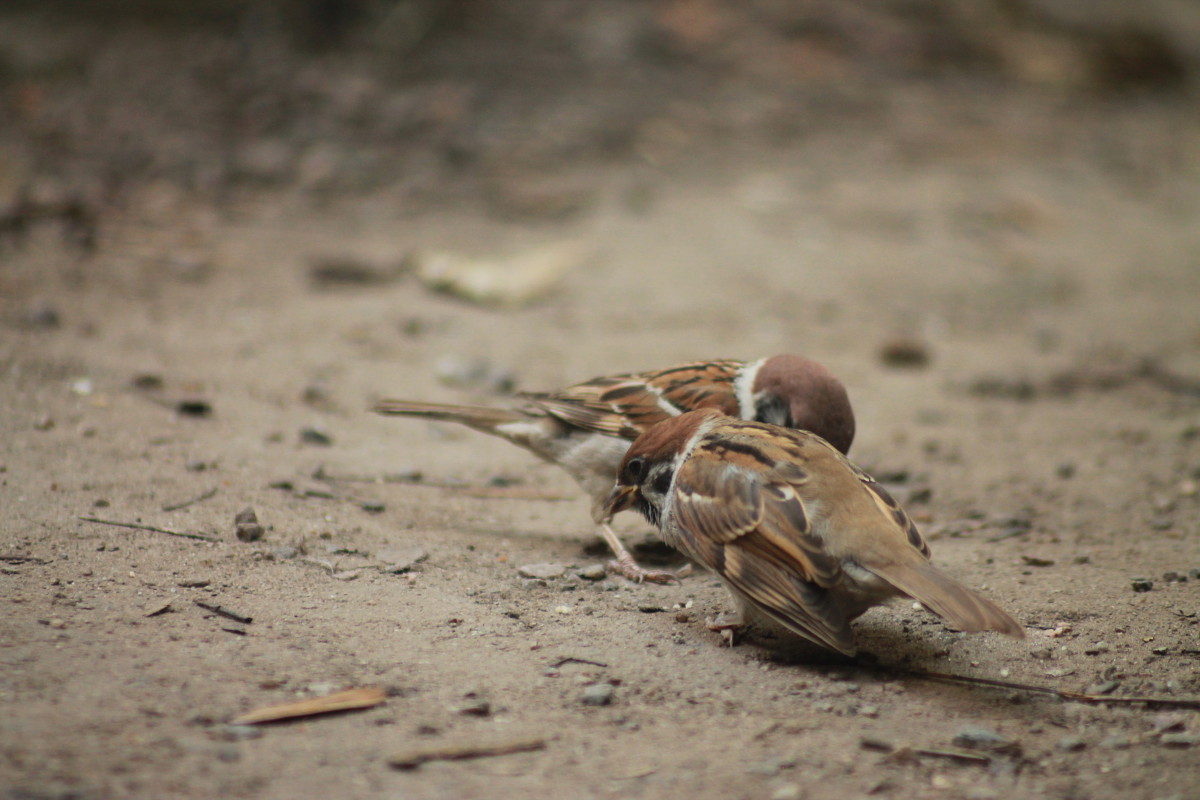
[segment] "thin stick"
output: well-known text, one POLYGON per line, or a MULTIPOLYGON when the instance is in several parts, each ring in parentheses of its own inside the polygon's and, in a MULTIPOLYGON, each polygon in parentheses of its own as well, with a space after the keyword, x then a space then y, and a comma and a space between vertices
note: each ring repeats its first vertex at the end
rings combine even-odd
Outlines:
POLYGON ((460 760, 498 756, 544 749, 547 743, 541 738, 535 738, 488 745, 453 745, 416 750, 395 755, 388 758, 389 765, 397 769, 410 770, 430 761, 445 760, 460 760))
POLYGON ((902 674, 934 681, 975 685, 1047 695, 1070 701, 1092 704, 1129 705, 1143 704, 1149 707, 1200 709, 1200 698, 1141 697, 1100 695, 1042 686, 1012 682, 995 679, 917 670, 903 670, 902 674))
POLYGON ((220 541, 216 538, 196 533, 180 532, 142 524, 108 520, 86 516, 79 516, 78 519, 88 522, 133 529, 144 530, 179 537, 211 542, 220 541))
POLYGON ((194 600, 195 605, 204 609, 242 624, 252 624, 253 618, 236 612, 218 605, 211 604, 200 600, 194 600))
POLYGON ((252 725, 374 707, 386 701, 387 694, 384 689, 373 687, 361 687, 342 691, 326 696, 265 707, 241 715, 230 721, 234 725, 252 725))
POLYGON ((958 750, 927 748, 915 748, 911 751, 916 754, 934 757, 945 758, 973 763, 986 764, 990 763, 991 759, 989 756, 981 754, 958 750))
POLYGON ((183 502, 162 507, 162 511, 169 512, 179 510, 204 501, 211 498, 217 494, 219 488, 215 487, 192 499, 183 502))
POLYGON ((608 665, 600 662, 574 657, 565 657, 552 664, 551 667, 556 669, 568 663, 575 663, 595 666, 607 669, 608 665))

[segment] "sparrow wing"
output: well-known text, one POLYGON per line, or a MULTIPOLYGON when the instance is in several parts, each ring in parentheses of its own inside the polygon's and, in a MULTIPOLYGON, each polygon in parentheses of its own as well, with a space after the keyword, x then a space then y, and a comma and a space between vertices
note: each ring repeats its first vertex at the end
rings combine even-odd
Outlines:
POLYGON ((551 393, 526 393, 521 395, 535 407, 576 428, 632 440, 655 424, 686 411, 704 407, 714 407, 726 413, 736 413, 733 379, 742 362, 730 361, 692 363, 653 372, 600 377, 551 393))
POLYGON ((740 446, 736 440, 709 439, 700 443, 678 472, 673 501, 678 540, 672 544, 716 573, 762 612, 798 634, 843 653, 853 654, 854 646, 847 617, 828 588, 836 583, 842 571, 837 560, 825 553, 820 540, 812 534, 809 514, 796 488, 809 479, 801 464, 773 460, 752 443, 740 446))
POLYGON ((931 564, 929 547, 911 519, 888 492, 868 475, 840 455, 841 462, 848 466, 868 494, 879 514, 872 525, 860 516, 856 519, 858 531, 873 529, 878 532, 871 542, 861 542, 865 545, 906 541, 914 549, 906 551, 902 546, 864 547, 859 548, 859 564, 907 595, 917 600, 958 629, 969 632, 992 630, 1019 638, 1025 635, 1020 624, 996 604, 963 585, 931 564))
POLYGON ((902 530, 909 543, 927 559, 931 556, 930 548, 910 517, 890 494, 868 474, 843 457, 842 461, 868 490, 872 499, 883 514, 902 530))

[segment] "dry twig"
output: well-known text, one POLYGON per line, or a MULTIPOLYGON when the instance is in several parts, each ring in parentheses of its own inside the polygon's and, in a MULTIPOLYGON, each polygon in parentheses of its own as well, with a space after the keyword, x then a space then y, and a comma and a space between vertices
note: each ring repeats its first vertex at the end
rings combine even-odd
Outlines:
POLYGON ((417 749, 388 757, 388 764, 396 769, 407 770, 414 769, 425 763, 440 760, 460 760, 498 756, 544 749, 547 743, 541 738, 530 738, 490 744, 439 746, 417 749))
POLYGON ((385 689, 374 687, 363 687, 345 690, 321 697, 263 707, 240 715, 230 722, 234 725, 253 725, 351 710, 370 708, 385 702, 387 696, 385 689))
POLYGON ((161 511, 169 512, 183 509, 195 504, 202 502, 211 498, 217 494, 219 488, 215 487, 196 497, 179 503, 163 506, 161 511))
POLYGON ((179 537, 211 542, 220 541, 216 538, 204 534, 175 531, 142 524, 110 520, 87 516, 79 516, 78 519, 88 522, 153 532, 179 537))

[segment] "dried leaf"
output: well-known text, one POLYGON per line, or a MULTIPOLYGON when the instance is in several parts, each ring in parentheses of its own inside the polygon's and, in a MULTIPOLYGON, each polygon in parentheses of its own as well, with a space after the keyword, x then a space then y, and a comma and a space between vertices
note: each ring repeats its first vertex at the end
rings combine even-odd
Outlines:
POLYGON ((568 271, 586 261, 589 255, 586 247, 577 241, 566 241, 530 249, 504 259, 475 259, 455 254, 438 252, 416 253, 410 255, 418 280, 428 288, 457 296, 482 305, 501 307, 517 307, 525 305, 547 294, 568 271))

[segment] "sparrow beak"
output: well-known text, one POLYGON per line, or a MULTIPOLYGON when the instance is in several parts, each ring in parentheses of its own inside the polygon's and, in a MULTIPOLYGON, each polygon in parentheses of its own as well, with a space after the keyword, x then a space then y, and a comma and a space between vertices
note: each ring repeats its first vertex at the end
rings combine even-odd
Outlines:
POLYGON ((608 522, 616 514, 632 506, 638 492, 638 487, 617 484, 603 503, 597 510, 594 516, 597 524, 608 522))

